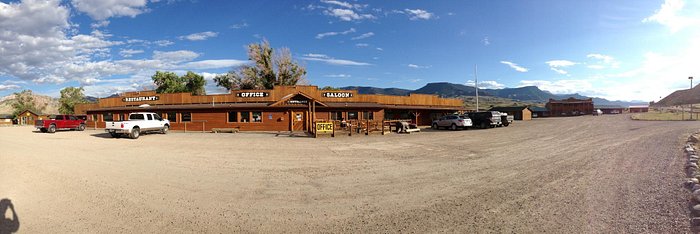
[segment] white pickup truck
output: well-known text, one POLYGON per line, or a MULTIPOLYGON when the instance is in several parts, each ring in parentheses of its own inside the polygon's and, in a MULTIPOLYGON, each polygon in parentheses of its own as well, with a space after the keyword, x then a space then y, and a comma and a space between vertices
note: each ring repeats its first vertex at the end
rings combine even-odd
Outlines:
POLYGON ((129 114, 128 121, 105 122, 106 126, 105 131, 109 133, 113 137, 118 137, 122 134, 126 134, 133 139, 137 139, 142 132, 157 131, 165 134, 169 131, 170 123, 168 119, 164 119, 157 114, 148 112, 138 112, 129 114))

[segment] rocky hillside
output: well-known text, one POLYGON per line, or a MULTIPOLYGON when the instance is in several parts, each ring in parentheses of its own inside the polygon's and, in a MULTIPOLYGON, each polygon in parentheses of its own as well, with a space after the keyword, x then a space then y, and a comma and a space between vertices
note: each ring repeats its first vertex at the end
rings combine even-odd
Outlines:
MULTIPOLYGON (((59 102, 57 98, 53 98, 49 96, 35 94, 33 95, 36 106, 46 106, 42 111, 42 113, 47 114, 54 114, 58 113, 59 102)), ((13 114, 13 109, 11 106, 11 101, 15 99, 15 94, 5 96, 0 98, 0 114, 13 114)))
POLYGON ((691 89, 678 90, 665 97, 658 102, 653 105, 657 106, 671 106, 691 104, 695 104, 700 103, 700 84, 691 89))

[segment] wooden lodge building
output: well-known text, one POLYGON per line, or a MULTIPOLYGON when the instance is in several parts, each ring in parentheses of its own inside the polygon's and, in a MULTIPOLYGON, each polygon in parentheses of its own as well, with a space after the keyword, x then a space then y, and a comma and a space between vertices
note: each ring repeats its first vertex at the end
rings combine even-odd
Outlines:
POLYGON ((196 96, 189 93, 181 93, 159 94, 154 91, 128 92, 116 97, 98 99, 97 103, 77 104, 74 113, 87 115, 87 127, 105 128, 105 121, 125 120, 129 113, 142 111, 158 113, 162 117, 171 121, 171 130, 202 131, 210 131, 214 128, 236 128, 242 131, 309 131, 314 121, 342 121, 351 122, 363 121, 408 120, 419 125, 430 125, 432 120, 446 114, 455 113, 463 108, 463 102, 459 99, 441 98, 435 95, 413 94, 406 96, 378 95, 358 94, 357 90, 321 90, 316 86, 278 86, 271 90, 234 90, 227 94, 207 95, 196 96))
POLYGON ((554 117, 565 116, 573 116, 588 115, 593 113, 594 107, 592 98, 582 99, 569 98, 562 100, 549 99, 549 101, 546 105, 546 107, 550 112, 550 116, 554 117))

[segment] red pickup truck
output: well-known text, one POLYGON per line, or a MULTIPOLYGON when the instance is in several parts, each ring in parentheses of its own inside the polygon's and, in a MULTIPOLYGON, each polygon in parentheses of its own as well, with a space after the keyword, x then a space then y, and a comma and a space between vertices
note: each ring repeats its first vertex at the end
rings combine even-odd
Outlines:
POLYGON ((35 128, 39 129, 42 132, 46 132, 53 133, 59 129, 68 129, 81 131, 85 130, 85 121, 73 115, 50 115, 48 119, 39 120, 35 121, 35 128))

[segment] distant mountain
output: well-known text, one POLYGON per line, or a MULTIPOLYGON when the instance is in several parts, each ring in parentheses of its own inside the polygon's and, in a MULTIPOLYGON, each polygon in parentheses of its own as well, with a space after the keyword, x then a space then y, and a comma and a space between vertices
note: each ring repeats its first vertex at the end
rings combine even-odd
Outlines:
POLYGON ((85 97, 86 101, 91 102, 97 102, 98 98, 91 96, 87 96, 85 97))
MULTIPOLYGON (((339 88, 342 89, 356 89, 361 94, 377 94, 400 95, 408 95, 409 93, 428 94, 432 94, 444 97, 476 96, 476 91, 474 87, 446 82, 427 83, 424 87, 412 91, 404 89, 390 88, 360 87, 353 86, 339 88)), ((479 95, 495 97, 525 102, 545 103, 551 99, 565 99, 571 97, 579 99, 586 99, 591 98, 577 93, 571 94, 553 94, 547 91, 544 91, 535 86, 524 86, 526 87, 495 89, 479 89, 479 95)), ((628 102, 622 101, 611 101, 606 99, 594 97, 593 100, 596 105, 618 105, 626 107, 632 105, 645 105, 649 103, 641 101, 628 102)))
POLYGON ((357 90, 359 94, 374 94, 395 95, 404 96, 409 94, 412 90, 403 89, 397 88, 378 88, 374 87, 356 86, 350 86, 346 87, 342 87, 338 89, 349 90, 357 90))
MULTIPOLYGON (((456 84, 445 82, 439 82, 437 83, 429 83, 421 88, 411 92, 411 93, 426 94, 432 94, 444 97, 472 96, 476 96, 476 91, 474 87, 460 84, 456 84)), ((479 95, 490 96, 496 96, 491 93, 487 92, 487 90, 479 89, 479 95)))
MULTIPOLYGON (((47 114, 57 114, 58 112, 59 103, 57 98, 53 98, 49 96, 34 94, 33 95, 34 102, 36 106, 46 106, 40 113, 47 114)), ((11 94, 0 98, 0 114, 10 114, 14 111, 11 106, 11 102, 15 99, 15 95, 11 94)))

